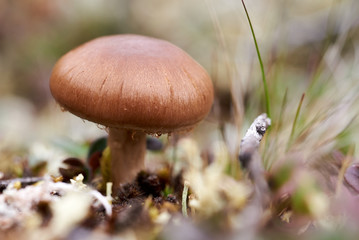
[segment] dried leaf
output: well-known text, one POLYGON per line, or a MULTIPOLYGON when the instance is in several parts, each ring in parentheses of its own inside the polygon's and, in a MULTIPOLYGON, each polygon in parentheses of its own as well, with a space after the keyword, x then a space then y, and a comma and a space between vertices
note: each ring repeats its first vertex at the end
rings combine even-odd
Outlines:
POLYGON ((61 175, 62 175, 64 179, 62 180, 65 182, 69 182, 71 178, 72 179, 80 174, 84 175, 86 182, 89 178, 89 171, 85 164, 79 159, 75 158, 67 158, 69 159, 65 159, 63 162, 66 166, 66 168, 59 168, 59 171, 61 175))

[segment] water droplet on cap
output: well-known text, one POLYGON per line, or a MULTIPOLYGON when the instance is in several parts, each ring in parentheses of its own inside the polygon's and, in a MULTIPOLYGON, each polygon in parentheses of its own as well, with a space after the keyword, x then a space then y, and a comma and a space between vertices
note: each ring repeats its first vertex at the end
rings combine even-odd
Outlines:
POLYGON ((68 111, 62 106, 60 106, 60 110, 63 112, 64 112, 68 111))

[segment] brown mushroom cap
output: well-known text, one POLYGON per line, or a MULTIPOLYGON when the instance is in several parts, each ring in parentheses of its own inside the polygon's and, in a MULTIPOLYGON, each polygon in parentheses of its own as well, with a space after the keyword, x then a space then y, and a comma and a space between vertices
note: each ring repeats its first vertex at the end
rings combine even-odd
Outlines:
POLYGON ((53 95, 59 104, 67 110, 80 117, 106 126, 144 131, 152 133, 166 133, 178 130, 185 130, 191 128, 208 114, 213 100, 213 87, 210 78, 205 70, 183 50, 166 41, 153 38, 135 35, 114 35, 95 39, 76 48, 65 55, 55 64, 50 80, 50 88, 53 95))

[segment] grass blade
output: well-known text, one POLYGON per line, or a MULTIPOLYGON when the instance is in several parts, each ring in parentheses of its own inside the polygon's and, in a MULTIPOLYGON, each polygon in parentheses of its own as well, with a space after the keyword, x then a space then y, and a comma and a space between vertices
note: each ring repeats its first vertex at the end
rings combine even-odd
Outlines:
POLYGON ((292 127, 291 132, 287 146, 287 151, 289 148, 289 147, 293 140, 294 133, 296 126, 299 115, 303 101, 304 101, 305 93, 303 93, 300 100, 296 113, 295 118, 293 122, 293 123, 292 127))
POLYGON ((247 18, 251 31, 255 45, 257 54, 260 65, 262 75, 262 79, 264 88, 265 99, 266 103, 266 109, 267 115, 270 119, 271 118, 270 103, 269 99, 268 88, 265 73, 263 64, 261 56, 257 42, 256 38, 251 21, 246 7, 244 1, 245 0, 242 0, 242 2, 247 18))

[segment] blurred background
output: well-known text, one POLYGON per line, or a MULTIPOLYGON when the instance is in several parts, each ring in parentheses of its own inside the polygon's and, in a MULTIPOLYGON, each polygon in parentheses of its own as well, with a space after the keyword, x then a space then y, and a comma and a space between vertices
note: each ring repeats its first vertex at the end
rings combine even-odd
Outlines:
MULTIPOLYGON (((94 124, 87 122, 60 110, 50 94, 48 83, 52 68, 61 56, 73 48, 89 40, 104 35, 130 33, 147 35, 167 40, 182 48, 207 69, 212 77, 216 91, 216 98, 213 110, 204 124, 197 129, 200 136, 207 127, 221 131, 233 157, 237 153, 239 143, 244 131, 255 117, 266 110, 260 69, 251 33, 241 1, 227 0, 220 1, 212 0, 109 0, 105 1, 97 0, 44 0, 22 1, 0 0, 0 158, 9 158, 14 151, 20 156, 28 156, 30 162, 42 159, 63 159, 66 155, 83 155, 86 143, 106 133, 94 124)), ((281 126, 283 141, 277 136, 275 145, 267 151, 277 152, 289 135, 298 104, 303 93, 307 93, 302 108, 303 118, 298 119, 298 137, 308 129, 307 124, 317 119, 320 112, 331 114, 329 110, 333 108, 335 119, 328 123, 324 132, 332 131, 336 134, 343 133, 347 126, 356 126, 358 87, 359 2, 355 0, 252 0, 246 2, 264 63, 272 109, 271 116, 275 126, 281 126), (331 124, 338 123, 338 129, 331 124)), ((354 138, 347 138, 348 142, 341 142, 338 147, 345 149, 354 138)), ((313 139, 322 138, 317 134, 313 139)))

